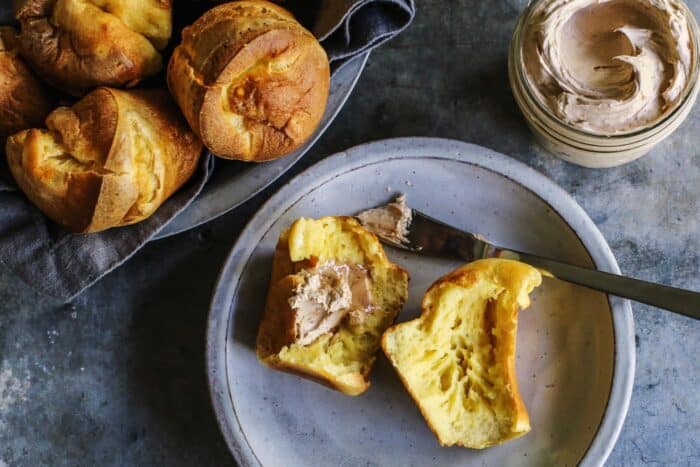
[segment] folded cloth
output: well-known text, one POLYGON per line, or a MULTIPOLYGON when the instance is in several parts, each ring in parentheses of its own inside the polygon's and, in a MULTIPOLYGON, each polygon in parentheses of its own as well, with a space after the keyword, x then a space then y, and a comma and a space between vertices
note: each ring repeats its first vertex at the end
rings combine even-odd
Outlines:
POLYGON ((397 35, 411 23, 415 13, 414 0, 330 0, 324 2, 313 27, 313 31, 323 45, 328 55, 333 71, 338 70, 340 66, 359 54, 369 51, 397 35))
MULTIPOLYGON (((207 152, 203 157, 200 169, 184 187, 166 202, 148 219, 137 224, 86 235, 72 234, 48 220, 15 186, 4 158, 0 156, 0 256, 0 261, 13 271, 25 282, 37 289, 62 301, 68 301, 130 258, 193 200, 203 189, 214 167, 214 157, 207 152)), ((295 13, 306 26, 313 30, 328 53, 334 72, 353 57, 368 51, 399 33, 411 22, 415 10, 413 0, 322 0, 315 2, 300 0, 282 3, 295 13)), ((9 8, 0 7, 0 23, 10 22, 9 8)))

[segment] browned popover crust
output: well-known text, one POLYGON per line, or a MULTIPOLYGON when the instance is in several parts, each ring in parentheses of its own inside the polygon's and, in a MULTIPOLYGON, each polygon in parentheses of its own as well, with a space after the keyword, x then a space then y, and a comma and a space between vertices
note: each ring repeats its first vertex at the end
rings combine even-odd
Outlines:
POLYGON ((8 138, 6 149, 9 166, 15 179, 28 198, 50 218, 75 232, 94 232, 138 222, 148 217, 193 174, 202 150, 201 143, 186 125, 165 90, 125 91, 99 87, 71 107, 59 107, 46 118, 47 129, 32 129, 23 131, 8 138))
POLYGON ((318 125, 324 112, 329 91, 330 75, 327 56, 315 37, 295 20, 285 9, 266 1, 239 1, 220 5, 208 11, 191 26, 183 30, 181 44, 175 49, 168 67, 168 86, 191 126, 210 150, 220 157, 248 161, 263 161, 275 159, 291 152, 310 137, 318 125))
POLYGON ((20 130, 40 125, 51 110, 51 101, 44 87, 33 74, 18 54, 18 41, 15 30, 10 27, 0 27, 0 142, 3 146, 7 136, 20 130))
POLYGON ((22 55, 39 75, 55 86, 73 95, 80 96, 99 86, 132 87, 144 78, 156 74, 162 67, 162 59, 158 51, 166 46, 172 31, 172 9, 171 0, 18 0, 15 5, 16 16, 21 25, 20 43, 22 55))

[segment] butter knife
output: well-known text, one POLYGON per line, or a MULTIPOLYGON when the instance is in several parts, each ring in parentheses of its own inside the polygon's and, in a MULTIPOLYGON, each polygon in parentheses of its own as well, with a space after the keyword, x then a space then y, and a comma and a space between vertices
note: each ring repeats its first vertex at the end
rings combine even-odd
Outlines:
MULTIPOLYGON (((403 199, 399 198, 396 203, 390 203, 404 210, 402 230, 398 236, 394 235, 390 236, 365 221, 362 213, 357 216, 367 228, 377 234, 382 242, 406 250, 423 255, 463 260, 468 262, 483 258, 503 258, 521 261, 551 273, 555 278, 586 287, 664 309, 696 319, 700 319, 700 293, 577 266, 532 254, 495 246, 479 235, 462 231, 403 204, 403 199)), ((366 212, 381 210, 386 207, 380 207, 366 212)))

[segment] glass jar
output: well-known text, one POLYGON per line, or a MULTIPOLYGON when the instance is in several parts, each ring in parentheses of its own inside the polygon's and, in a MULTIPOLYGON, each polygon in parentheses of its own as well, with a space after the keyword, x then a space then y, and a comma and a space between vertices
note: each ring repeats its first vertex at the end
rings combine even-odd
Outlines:
POLYGON ((526 36, 526 28, 533 14, 541 3, 552 0, 535 0, 530 3, 519 19, 510 44, 508 63, 510 85, 517 104, 538 141, 547 149, 560 158, 579 165, 595 168, 613 167, 635 160, 648 152, 657 144, 676 130, 688 115, 694 104, 700 87, 698 80, 699 66, 698 53, 698 25, 691 11, 683 3, 693 44, 691 70, 685 89, 673 108, 669 109, 661 119, 643 127, 630 131, 607 135, 580 129, 564 121, 547 107, 533 90, 525 70, 523 55, 523 41, 526 36))

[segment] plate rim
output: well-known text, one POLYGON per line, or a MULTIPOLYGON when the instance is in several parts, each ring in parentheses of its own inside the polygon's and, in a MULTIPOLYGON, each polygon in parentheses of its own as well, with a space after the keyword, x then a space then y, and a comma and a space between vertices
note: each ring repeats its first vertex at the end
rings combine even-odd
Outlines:
MULTIPOLYGON (((351 67, 356 67, 356 70, 349 80, 346 91, 336 103, 336 108, 332 109, 326 120, 322 122, 311 137, 293 154, 286 157, 288 164, 241 199, 213 215, 202 218, 182 226, 177 225, 177 219, 187 211, 195 207, 192 202, 176 216, 169 220, 149 241, 159 240, 177 235, 188 231, 212 221, 224 215, 245 204, 276 181, 295 166, 316 144, 336 119, 354 90, 366 67, 371 51, 366 51, 344 63, 334 76, 336 76, 351 67), (176 227, 171 229, 172 224, 176 227)), ((195 198, 201 197, 201 193, 195 198)), ((212 154, 212 157, 218 157, 212 154)))
MULTIPOLYGON (((219 427, 230 450, 240 465, 261 465, 248 443, 234 408, 228 384, 226 362, 229 322, 234 313, 231 304, 238 287, 238 281, 247 262, 259 241, 250 242, 251 237, 259 237, 255 232, 266 232, 282 214, 298 201, 300 192, 306 193, 326 183, 331 179, 362 166, 393 159, 430 158, 449 160, 471 164, 504 176, 536 195, 551 207, 574 232, 598 269, 619 274, 620 269, 609 245, 593 221, 572 196, 552 180, 524 163, 485 147, 452 139, 425 137, 404 137, 385 139, 361 144, 329 156, 299 174, 267 200, 255 213, 234 243, 218 276, 210 305, 206 336, 206 354, 207 376, 211 400, 219 427)), ((608 295, 613 325, 613 374, 605 411, 593 439, 579 462, 580 466, 602 466, 614 447, 622 429, 630 403, 634 379, 636 357, 634 323, 630 301, 608 295)))

